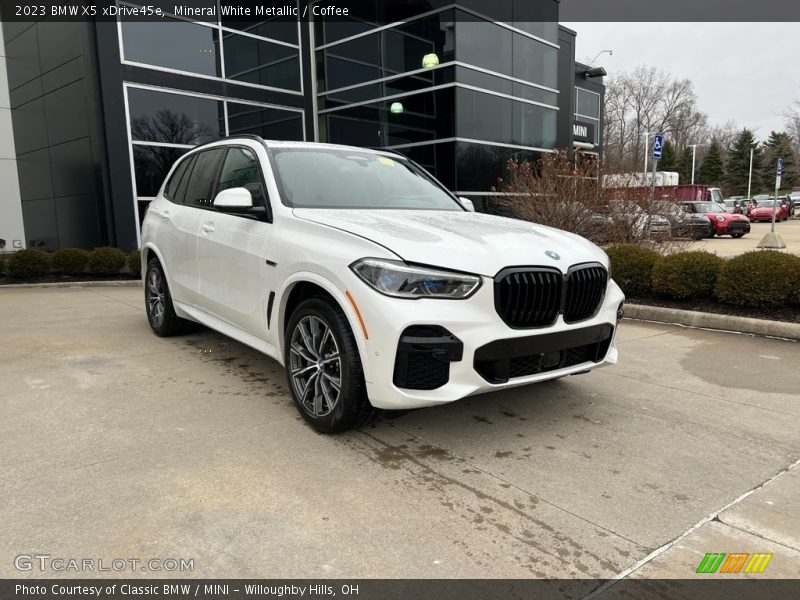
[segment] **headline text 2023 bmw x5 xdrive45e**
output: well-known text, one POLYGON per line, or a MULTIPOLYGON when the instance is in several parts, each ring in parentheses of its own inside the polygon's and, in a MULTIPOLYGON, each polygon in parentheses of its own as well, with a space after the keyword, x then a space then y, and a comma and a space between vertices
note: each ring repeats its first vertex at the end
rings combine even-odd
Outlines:
POLYGON ((609 277, 607 255, 595 245, 576 235, 526 222, 473 212, 468 202, 456 198, 419 166, 396 153, 325 144, 264 141, 254 135, 225 139, 189 150, 173 167, 143 220, 142 254, 147 316, 156 335, 177 334, 187 320, 197 321, 261 351, 285 366, 293 399, 304 418, 317 430, 334 433, 361 424, 375 408, 404 409, 436 405, 479 393, 557 378, 618 361, 614 336, 623 301, 622 291, 609 277))

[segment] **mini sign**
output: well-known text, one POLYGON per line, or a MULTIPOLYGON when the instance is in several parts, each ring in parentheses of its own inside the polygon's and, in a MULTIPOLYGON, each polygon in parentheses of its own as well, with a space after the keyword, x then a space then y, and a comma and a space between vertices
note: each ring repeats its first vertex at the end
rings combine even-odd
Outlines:
POLYGON ((573 137, 575 141, 587 143, 594 143, 595 135, 594 124, 578 121, 573 122, 573 137))

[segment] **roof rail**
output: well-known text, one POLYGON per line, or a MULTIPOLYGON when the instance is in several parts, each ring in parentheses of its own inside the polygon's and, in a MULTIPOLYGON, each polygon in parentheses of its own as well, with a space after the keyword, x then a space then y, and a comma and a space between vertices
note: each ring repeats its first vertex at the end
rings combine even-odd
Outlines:
POLYGON ((199 144, 191 148, 190 150, 194 150, 213 144, 217 143, 221 141, 241 139, 250 139, 264 144, 264 139, 257 135, 253 134, 236 134, 234 135, 224 136, 217 139, 206 142, 202 144, 199 144))

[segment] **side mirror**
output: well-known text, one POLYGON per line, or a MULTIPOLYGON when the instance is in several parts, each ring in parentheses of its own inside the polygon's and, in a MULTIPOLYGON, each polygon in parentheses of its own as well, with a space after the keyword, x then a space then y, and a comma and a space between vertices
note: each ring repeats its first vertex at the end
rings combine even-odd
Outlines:
POLYGON ((469 199, 463 197, 459 197, 458 199, 461 204, 466 210, 471 212, 475 212, 475 208, 473 202, 469 199))
POLYGON ((240 187, 223 190, 218 193, 213 202, 213 206, 221 212, 231 212, 233 213, 249 211, 253 206, 251 193, 246 188, 240 187))

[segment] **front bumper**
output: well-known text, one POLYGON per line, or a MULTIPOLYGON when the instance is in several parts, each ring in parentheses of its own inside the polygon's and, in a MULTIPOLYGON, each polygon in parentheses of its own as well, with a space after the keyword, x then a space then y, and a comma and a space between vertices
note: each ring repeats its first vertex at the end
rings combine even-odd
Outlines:
POLYGON ((405 409, 425 407, 455 401, 471 395, 544 381, 616 363, 618 355, 614 340, 617 322, 617 311, 625 296, 614 282, 610 281, 600 308, 594 317, 567 325, 560 314, 553 326, 530 329, 513 329, 502 320, 495 309, 493 279, 484 276, 483 284, 471 298, 464 300, 425 299, 415 300, 398 299, 380 295, 358 279, 347 283, 363 315, 368 334, 362 359, 368 362, 370 377, 366 389, 374 407, 386 409, 405 409), (425 341, 418 336, 425 326, 442 330, 440 339, 450 341, 445 351, 436 356, 437 348, 430 345, 428 357, 424 355, 425 341), (398 353, 407 352, 415 340, 422 352, 412 367, 397 369, 398 353), (421 364, 433 366, 414 382, 428 382, 435 389, 409 389, 402 386, 421 364), (446 364, 446 376, 437 366, 433 363, 446 364), (446 383, 439 385, 438 377, 446 377, 446 383))
POLYGON ((721 222, 717 222, 716 233, 720 235, 745 234, 750 232, 751 228, 751 223, 747 220, 736 220, 738 221, 721 222))

